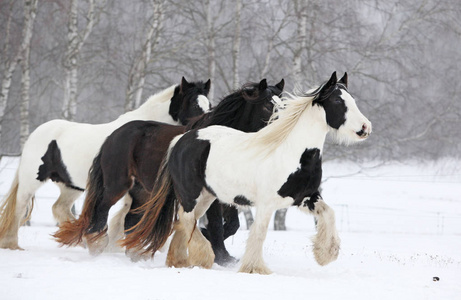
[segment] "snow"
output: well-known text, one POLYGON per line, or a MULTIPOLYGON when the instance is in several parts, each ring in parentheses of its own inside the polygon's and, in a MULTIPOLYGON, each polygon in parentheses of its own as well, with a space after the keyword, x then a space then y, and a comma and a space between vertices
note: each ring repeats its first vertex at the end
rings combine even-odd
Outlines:
MULTIPOLYGON (((380 299, 461 299, 461 169, 460 161, 448 160, 428 163, 414 162, 380 164, 371 162, 364 164, 329 162, 324 164, 323 198, 336 211, 337 225, 342 242, 338 260, 324 267, 318 266, 313 257, 310 239, 315 233, 313 219, 290 207, 287 216, 287 231, 273 231, 271 226, 264 245, 264 257, 273 275, 242 274, 237 272, 239 265, 224 268, 215 264, 211 270, 197 268, 187 269, 167 268, 164 264, 167 253, 158 253, 153 260, 132 263, 123 253, 105 253, 97 257, 91 257, 84 248, 61 248, 49 236, 57 229, 52 217, 51 206, 59 190, 52 184, 47 184, 38 192, 30 227, 21 227, 18 241, 25 251, 0 250, 0 299, 152 299, 380 299), (433 281, 433 277, 439 277, 441 281, 433 281)), ((3 158, 0 167, 0 194, 6 194, 18 163, 17 158, 3 158)), ((240 230, 226 242, 229 252, 239 258, 243 255, 248 231, 242 216, 240 230)), ((81 207, 82 199, 77 202, 77 208, 81 207)), ((112 214, 120 207, 114 207, 112 214)))

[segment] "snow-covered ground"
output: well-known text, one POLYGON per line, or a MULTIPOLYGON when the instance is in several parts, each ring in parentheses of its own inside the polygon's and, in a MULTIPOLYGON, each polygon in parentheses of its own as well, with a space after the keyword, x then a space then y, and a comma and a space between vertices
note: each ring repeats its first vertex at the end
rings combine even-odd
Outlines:
MULTIPOLYGON (((226 268, 216 265, 210 270, 198 269, 177 269, 164 267, 166 253, 157 253, 155 260, 133 263, 121 253, 105 253, 98 257, 91 257, 83 248, 61 248, 49 237, 56 229, 51 212, 51 206, 57 194, 55 186, 49 183, 39 191, 32 216, 32 226, 20 228, 19 243, 26 251, 0 250, 0 299, 226 299, 457 299, 461 298, 461 162, 445 159, 436 163, 419 164, 414 162, 381 164, 371 163, 361 165, 331 162, 324 164, 323 199, 336 210, 337 224, 342 243, 338 260, 325 267, 318 266, 313 257, 310 239, 315 233, 313 219, 290 207, 287 217, 287 231, 281 232, 270 230, 264 245, 264 258, 274 273, 267 276, 237 273, 238 265, 226 268)), ((17 159, 3 158, 0 168, 0 195, 6 194, 17 165, 17 159)), ((242 218, 242 226, 235 236, 225 241, 230 253, 238 258, 242 256, 248 231, 242 218)), ((77 208, 82 205, 80 199, 77 208)))

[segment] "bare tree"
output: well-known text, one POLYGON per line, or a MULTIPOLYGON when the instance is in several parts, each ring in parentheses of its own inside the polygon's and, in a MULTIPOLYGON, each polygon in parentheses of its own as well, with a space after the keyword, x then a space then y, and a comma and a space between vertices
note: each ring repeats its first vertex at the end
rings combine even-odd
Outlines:
POLYGON ((147 66, 151 61, 153 52, 155 47, 160 41, 160 34, 163 28, 164 8, 164 0, 151 0, 150 3, 152 7, 152 15, 148 22, 149 26, 140 54, 134 58, 133 63, 128 76, 128 84, 126 92, 125 111, 129 111, 137 107, 141 104, 143 88, 145 83, 147 66))
POLYGON ((68 24, 67 47, 66 54, 64 60, 65 78, 63 108, 63 118, 74 122, 77 112, 77 102, 78 80, 79 56, 83 46, 93 30, 94 26, 98 22, 100 13, 96 5, 96 0, 89 0, 86 18, 87 22, 85 28, 79 32, 78 23, 79 12, 78 14, 79 0, 71 0, 68 17, 68 24))
POLYGON ((235 32, 234 36, 232 53, 233 61, 232 69, 233 77, 233 89, 238 89, 240 84, 239 81, 239 69, 240 55, 241 33, 241 22, 242 0, 236 0, 235 22, 235 32))
POLYGON ((29 27, 31 28, 24 29, 30 32, 30 36, 24 45, 21 64, 22 69, 21 90, 20 123, 20 146, 22 150, 22 148, 29 135, 29 109, 30 87, 30 55, 31 45, 30 41, 32 36, 33 30, 33 25, 35 20, 38 0, 32 1, 25 1, 24 7, 25 15, 25 26, 29 27))
POLYGON ((35 19, 37 7, 37 0, 23 0, 24 14, 24 23, 22 31, 22 36, 21 43, 11 60, 7 60, 8 54, 11 18, 13 3, 11 1, 10 10, 10 16, 7 24, 7 38, 4 51, 5 66, 3 76, 0 97, 0 139, 1 137, 2 121, 4 116, 5 108, 7 104, 13 74, 16 69, 18 63, 22 63, 22 89, 21 112, 21 145, 23 144, 28 135, 28 114, 29 92, 30 81, 29 72, 29 66, 30 44, 33 32, 33 27, 35 19))
POLYGON ((308 0, 294 0, 294 9, 296 17, 296 23, 297 27, 296 32, 296 44, 294 52, 293 61, 293 70, 294 84, 298 86, 303 78, 303 68, 301 60, 303 51, 305 51, 306 47, 306 43, 307 19, 307 8, 308 0))
POLYGON ((216 33, 213 15, 212 5, 210 0, 205 0, 206 18, 206 30, 207 50, 208 72, 208 76, 211 80, 212 84, 209 92, 209 98, 214 100, 214 88, 216 77, 216 47, 215 45, 216 33))

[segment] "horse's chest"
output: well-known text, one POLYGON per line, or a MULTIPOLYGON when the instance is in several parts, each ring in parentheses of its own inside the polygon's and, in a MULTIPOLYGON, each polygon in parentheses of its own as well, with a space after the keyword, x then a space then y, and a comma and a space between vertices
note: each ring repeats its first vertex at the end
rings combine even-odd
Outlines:
POLYGON ((320 185, 322 174, 320 150, 316 148, 312 149, 306 149, 300 159, 300 164, 296 171, 292 172, 277 192, 282 198, 289 197, 294 198, 294 205, 298 204, 305 198, 317 191, 320 185))

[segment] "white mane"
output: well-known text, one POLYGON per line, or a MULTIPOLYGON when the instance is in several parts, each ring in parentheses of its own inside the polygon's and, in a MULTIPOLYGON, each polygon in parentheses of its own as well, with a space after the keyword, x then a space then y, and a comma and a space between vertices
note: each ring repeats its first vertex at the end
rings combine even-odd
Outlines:
POLYGON ((263 149, 269 153, 275 149, 284 142, 287 137, 296 125, 303 113, 312 107, 312 102, 315 98, 315 95, 303 96, 295 94, 285 93, 281 103, 277 103, 273 113, 269 121, 269 125, 257 132, 254 138, 250 141, 252 148, 253 146, 263 149))
POLYGON ((117 121, 122 120, 127 118, 132 119, 153 119, 158 121, 170 123, 174 121, 170 118, 172 117, 168 115, 168 106, 169 108, 171 98, 173 97, 174 91, 177 85, 173 85, 168 88, 157 93, 151 96, 138 108, 132 111, 126 113, 120 116, 117 121))

